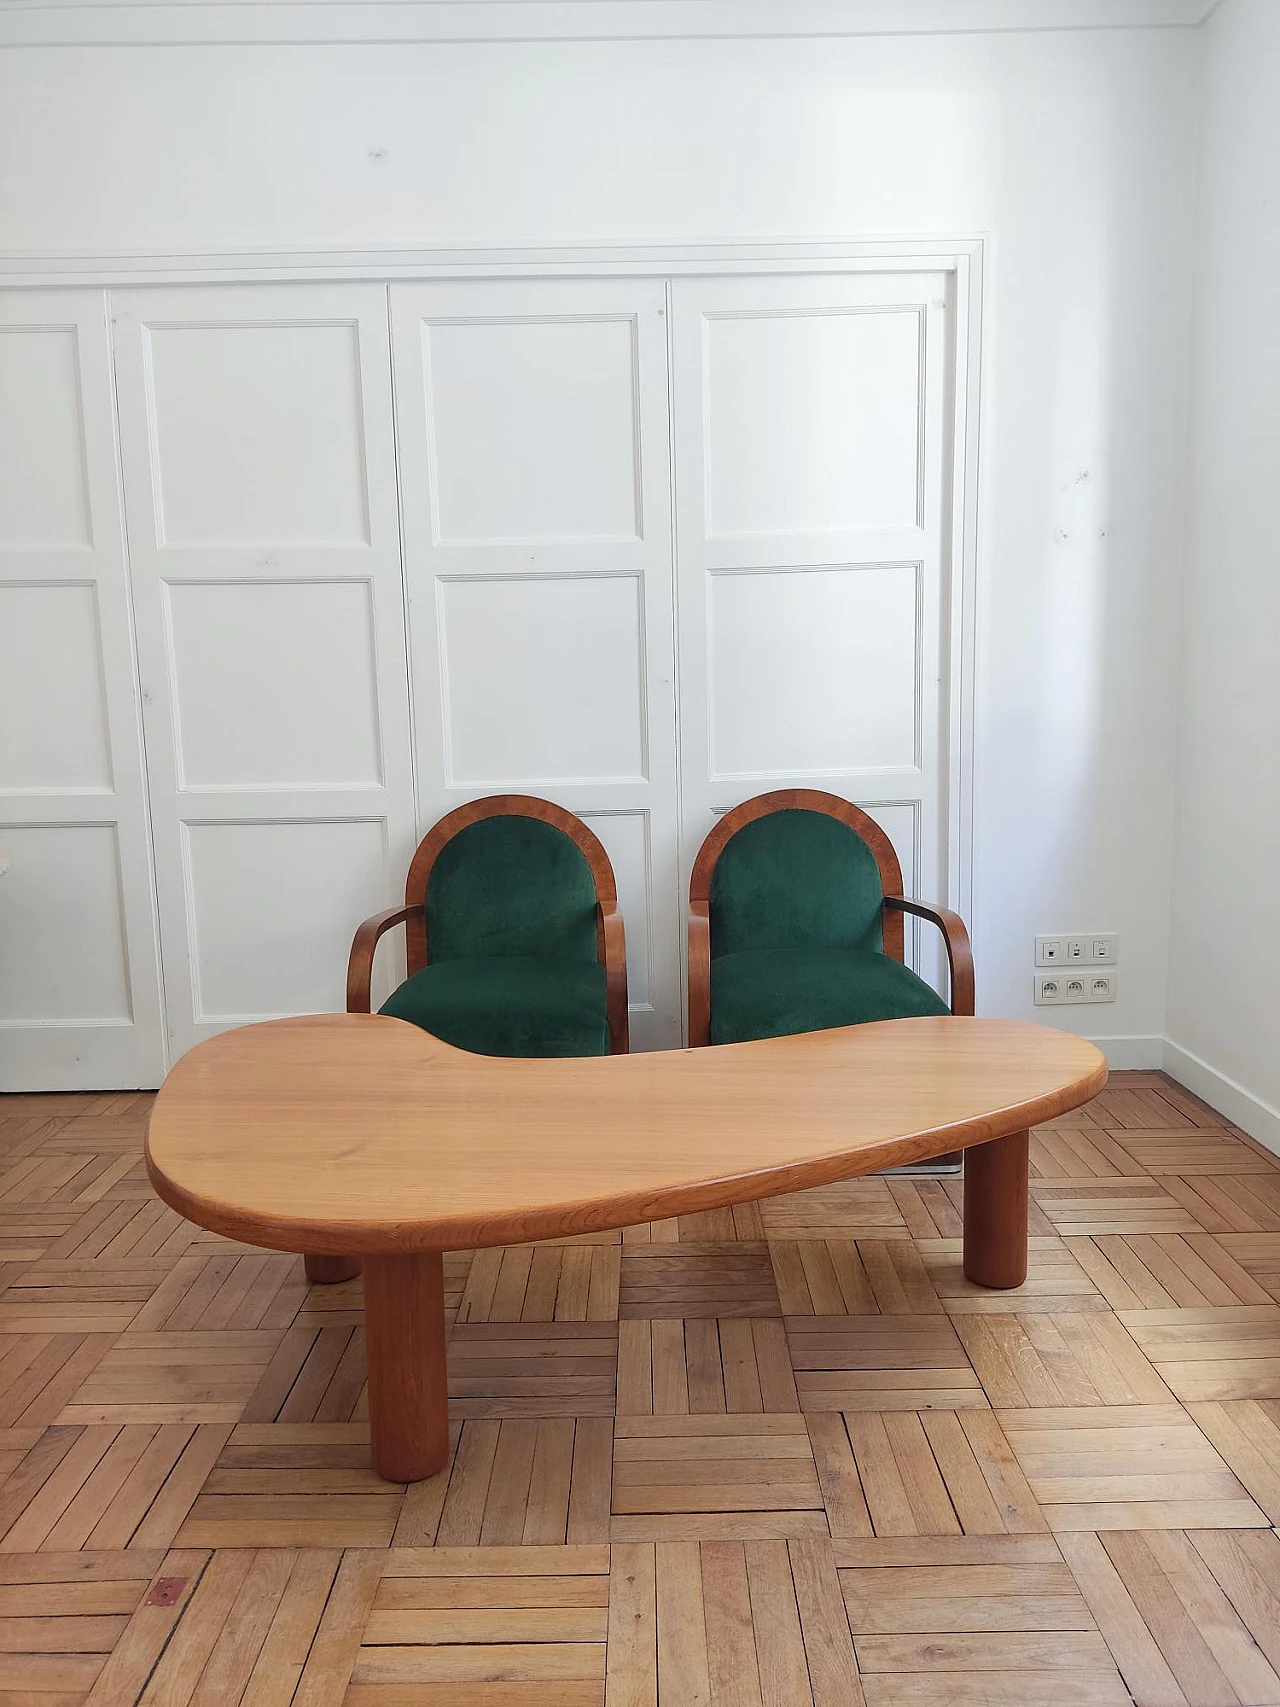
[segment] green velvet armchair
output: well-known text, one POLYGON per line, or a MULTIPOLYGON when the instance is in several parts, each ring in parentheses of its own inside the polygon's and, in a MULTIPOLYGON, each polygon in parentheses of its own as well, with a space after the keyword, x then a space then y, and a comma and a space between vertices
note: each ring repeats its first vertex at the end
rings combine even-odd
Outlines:
POLYGON ((348 969, 347 1011, 369 1013, 374 950, 383 932, 405 922, 408 976, 380 1009, 475 1054, 537 1057, 601 1055, 628 1051, 627 989, 624 932, 611 862, 599 839, 572 813, 538 798, 506 794, 469 803, 448 814, 424 837, 410 864, 403 906, 366 919, 355 935, 348 969))
POLYGON ((901 1017, 974 1012, 973 966, 966 926, 955 912, 903 897, 900 864, 888 836, 867 814, 839 796, 800 788, 761 795, 725 813, 704 840, 691 874, 688 950, 689 1045, 726 1043, 901 1017), (904 965, 904 915, 910 913, 935 923, 943 933, 950 965, 950 1006, 904 965))

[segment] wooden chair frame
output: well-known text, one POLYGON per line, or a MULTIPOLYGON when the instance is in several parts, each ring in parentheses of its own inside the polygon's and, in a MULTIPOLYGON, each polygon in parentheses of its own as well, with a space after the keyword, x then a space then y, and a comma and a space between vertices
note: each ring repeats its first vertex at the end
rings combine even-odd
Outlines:
POLYGON ((605 968, 607 1014, 611 1054, 628 1053, 628 1000, 624 925, 618 906, 615 875, 604 845, 578 816, 542 798, 514 794, 486 797, 460 806, 441 819, 420 842, 411 861, 405 885, 405 905, 369 917, 357 928, 350 955, 347 980, 347 1012, 370 1013, 373 959, 379 938, 389 929, 403 922, 406 926, 407 971, 410 976, 427 966, 426 892, 431 871, 443 848, 462 830, 479 821, 498 816, 522 816, 549 823, 567 835, 583 853, 591 869, 596 892, 597 954, 605 968))
POLYGON ((878 864, 884 900, 882 927, 885 954, 902 963, 905 955, 904 914, 909 913, 936 924, 943 934, 949 962, 952 1013, 971 1016, 974 1012, 974 969, 968 934, 962 918, 951 909, 903 897, 900 861, 887 834, 869 815, 844 798, 818 790, 795 789, 770 792, 753 798, 724 813, 702 843, 692 869, 689 894, 688 967, 689 1047, 707 1046, 710 1038, 710 893, 713 871, 726 844, 744 825, 782 810, 797 809, 823 813, 847 825, 869 846, 878 864))

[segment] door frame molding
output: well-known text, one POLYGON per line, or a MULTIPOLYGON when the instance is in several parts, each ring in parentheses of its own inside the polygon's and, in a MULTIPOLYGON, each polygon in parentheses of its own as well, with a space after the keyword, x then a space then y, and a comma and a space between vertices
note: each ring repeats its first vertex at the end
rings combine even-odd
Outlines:
POLYGON ((951 432, 947 620, 948 683, 946 740, 947 894, 936 898, 961 912, 973 928, 977 593, 980 538, 980 408, 989 357, 984 295, 991 240, 985 233, 864 240, 788 240, 711 244, 567 244, 532 247, 426 247, 160 252, 127 251, 47 255, 0 255, 0 288, 110 287, 232 283, 367 282, 665 276, 805 272, 947 272, 954 278, 954 346, 948 416, 951 432))

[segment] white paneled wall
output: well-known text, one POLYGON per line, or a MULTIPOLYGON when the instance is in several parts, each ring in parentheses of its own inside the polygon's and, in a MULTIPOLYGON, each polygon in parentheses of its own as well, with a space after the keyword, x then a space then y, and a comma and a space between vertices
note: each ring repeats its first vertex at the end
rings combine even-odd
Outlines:
MULTIPOLYGON (((752 7, 695 0, 605 0, 593 5, 25 5, 0 8, 0 269, 17 284, 283 276, 294 266, 437 278, 481 273, 725 271, 735 260, 831 274, 854 248, 886 261, 961 244, 982 272, 981 359, 963 289, 957 301, 972 385, 981 366, 981 428, 969 412, 964 555, 970 603, 948 613, 948 645, 974 660, 970 680, 952 675, 951 726, 966 742, 948 764, 971 811, 951 814, 951 870, 972 847, 972 895, 965 895, 984 1011, 1034 1020, 1032 940, 1040 932, 1116 930, 1122 943, 1116 1003, 1055 1010, 1055 1023, 1104 1039, 1113 1066, 1158 1065, 1165 1022, 1179 599, 1186 494, 1187 344, 1196 253, 1233 254, 1211 218, 1197 237, 1191 185, 1210 185, 1205 207, 1231 221, 1272 157, 1252 135, 1253 82, 1274 81, 1265 32, 1277 0, 1226 0, 1199 31, 1209 0, 808 0, 752 7), (1237 117, 1243 169, 1197 160, 1197 135, 1216 145, 1218 114, 1237 117), (1203 109, 1199 77, 1213 41, 1233 47, 1203 109)), ((1226 411, 1249 440, 1253 413, 1232 409, 1231 362, 1211 362, 1226 411)), ((1267 317, 1224 310, 1246 355, 1257 329, 1267 317)), ((1206 550, 1205 598, 1214 600, 1215 551, 1206 550)), ((1233 627, 1221 598, 1213 611, 1225 634, 1233 627)), ((1265 516, 1270 487, 1251 487, 1265 516)))
POLYGON ((410 605, 421 816, 428 822, 480 792, 546 794, 586 818, 606 846, 617 873, 627 930, 633 1047, 671 1047, 680 1039, 674 635, 666 315, 664 280, 570 280, 399 285, 392 288, 407 585, 410 605))
POLYGON ((0 1088, 148 1085, 156 1082, 164 1064, 158 962, 137 698, 121 521, 108 336, 102 292, 66 291, 0 296, 0 862, 10 866, 0 878, 0 1088))
POLYGON ((386 293, 378 285, 301 285, 125 291, 112 295, 123 465, 145 722, 170 1049, 175 1056, 206 1035, 252 1019, 342 1007, 346 955, 355 925, 392 896, 415 842, 386 293))
MULTIPOLYGON (((944 530, 949 492, 945 403, 950 381, 948 278, 941 273, 690 279, 674 285, 673 362, 679 548, 683 821, 688 862, 719 811, 752 794, 797 783, 848 795, 874 814, 895 843, 909 894, 945 896, 946 797, 944 613, 948 582, 944 530)), ((931 947, 923 970, 936 971, 931 947)))
MULTIPOLYGON (((213 1031, 267 1017, 342 1007, 346 953, 357 921, 397 897, 415 839, 452 806, 488 792, 542 793, 583 815, 614 860, 627 925, 633 1047, 674 1047, 680 1037, 684 873, 717 811, 763 789, 802 783, 850 795, 876 814, 898 846, 909 888, 946 897, 948 636, 953 280, 943 271, 832 271, 709 277, 584 277, 146 287, 101 292, 11 296, 0 341, 0 779, 3 947, 2 1088, 154 1084, 167 1062, 213 1031)), ((395 949, 382 951, 381 984, 397 975, 395 949)))

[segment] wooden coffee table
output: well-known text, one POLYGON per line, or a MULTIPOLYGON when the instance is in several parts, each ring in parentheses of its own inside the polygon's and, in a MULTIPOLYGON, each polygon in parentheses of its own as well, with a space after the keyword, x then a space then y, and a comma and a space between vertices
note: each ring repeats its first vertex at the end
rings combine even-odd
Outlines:
POLYGON ((493 1059, 461 1052, 401 1020, 373 1015, 331 1015, 263 1023, 221 1034, 182 1057, 153 1104, 147 1141, 148 1173, 159 1195, 192 1222, 255 1246, 306 1253, 312 1279, 343 1279, 363 1269, 373 1467, 391 1481, 413 1481, 431 1475, 446 1463, 448 1427, 442 1252, 583 1234, 817 1186, 964 1148, 964 1271, 988 1287, 1015 1288, 1026 1278, 1029 1128, 1088 1101, 1106 1081, 1106 1064, 1095 1047, 1069 1034, 1025 1023, 950 1017, 907 1019, 699 1050, 560 1060, 493 1059))

